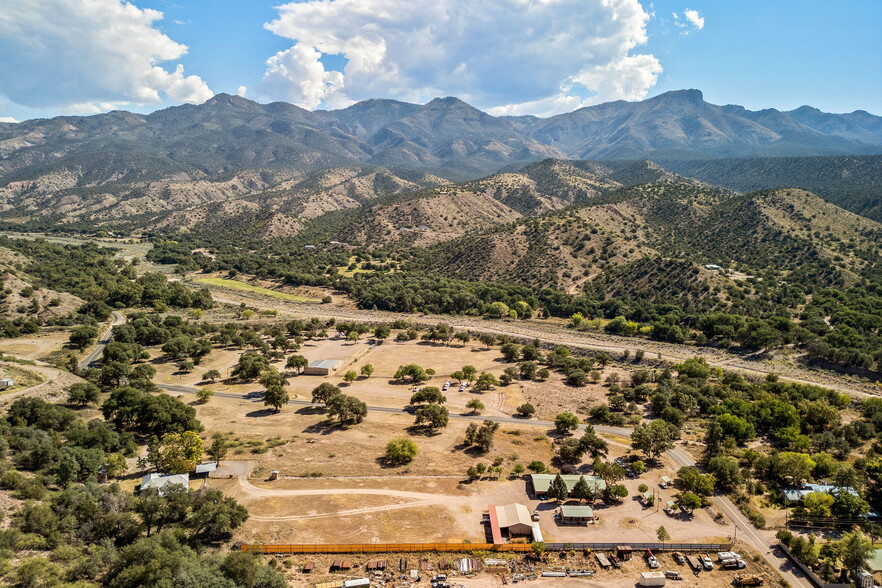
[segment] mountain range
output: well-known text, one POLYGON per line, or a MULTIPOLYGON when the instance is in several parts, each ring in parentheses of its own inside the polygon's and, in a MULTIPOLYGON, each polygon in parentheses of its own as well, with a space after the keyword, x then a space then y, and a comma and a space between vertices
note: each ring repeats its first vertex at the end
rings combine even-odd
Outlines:
POLYGON ((423 105, 387 100, 367 100, 337 111, 309 111, 287 103, 260 104, 237 96, 220 94, 200 105, 180 105, 144 115, 121 111, 85 117, 69 116, 0 124, 0 187, 13 182, 37 182, 51 174, 62 189, 172 177, 196 179, 253 168, 283 168, 306 172, 347 165, 368 165, 414 169, 459 182, 492 174, 505 166, 544 159, 700 159, 734 157, 801 156, 882 153, 882 118, 863 111, 834 115, 806 106, 785 113, 774 109, 751 111, 739 106, 719 106, 707 103, 698 89, 669 92, 640 102, 615 101, 551 117, 494 117, 452 97, 435 99, 423 105))

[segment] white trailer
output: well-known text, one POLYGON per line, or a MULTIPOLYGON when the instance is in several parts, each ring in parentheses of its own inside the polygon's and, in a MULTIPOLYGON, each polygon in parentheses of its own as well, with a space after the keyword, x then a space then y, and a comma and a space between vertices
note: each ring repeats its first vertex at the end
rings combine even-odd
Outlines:
POLYGON ((641 586, 665 586, 666 581, 665 572, 642 572, 638 585, 641 586))

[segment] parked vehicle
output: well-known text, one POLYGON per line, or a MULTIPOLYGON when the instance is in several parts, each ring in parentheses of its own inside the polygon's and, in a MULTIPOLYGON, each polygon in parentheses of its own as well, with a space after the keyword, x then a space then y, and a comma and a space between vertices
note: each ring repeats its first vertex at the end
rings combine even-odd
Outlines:
POLYGON ((682 553, 676 551, 671 554, 673 559, 677 563, 682 564, 686 562, 686 558, 685 557, 682 553))
POLYGON ((714 565, 712 560, 708 553, 700 553, 699 555, 702 565, 706 571, 714 570, 714 565))
POLYGON ((722 561, 721 566, 726 569, 742 569, 746 567, 746 563, 741 559, 727 559, 722 561))
POLYGON ((616 556, 612 554, 608 556, 609 561, 613 564, 613 566, 617 568, 621 568, 622 566, 622 561, 616 556))
POLYGON ((677 571, 673 571, 667 570, 669 571, 665 571, 665 577, 669 579, 676 580, 682 580, 682 575, 677 571))
POLYGON ((652 569, 659 568, 659 563, 657 559, 653 554, 651 550, 647 550, 645 556, 648 566, 652 569))

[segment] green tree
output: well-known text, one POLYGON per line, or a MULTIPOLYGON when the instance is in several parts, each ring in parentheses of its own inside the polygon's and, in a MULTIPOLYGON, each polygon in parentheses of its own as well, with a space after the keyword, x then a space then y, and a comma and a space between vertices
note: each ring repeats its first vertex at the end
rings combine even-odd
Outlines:
POLYGON ((461 368, 462 378, 470 383, 474 381, 477 374, 477 370, 474 366, 470 365, 466 365, 461 368))
POLYGON ((535 414, 536 410, 533 405, 528 403, 524 403, 516 408, 517 414, 525 418, 530 418, 535 414))
POLYGON ((476 391, 486 391, 491 389, 495 386, 499 386, 501 384, 494 375, 487 372, 482 372, 478 377, 474 387, 476 391))
POLYGON ((465 441, 468 446, 477 446, 481 451, 486 453, 492 446, 494 436, 500 424, 492 421, 484 420, 480 426, 475 423, 470 423, 466 429, 466 437, 465 441))
POLYGON ((406 364, 399 367, 394 376, 395 380, 402 380, 409 379, 412 383, 417 384, 429 380, 430 378, 425 369, 415 364, 406 364))
POLYGON ((559 413, 555 418, 555 428, 558 433, 565 434, 578 428, 580 420, 577 416, 569 412, 559 413))
POLYGON ((70 404, 74 404, 84 406, 97 403, 100 397, 100 389, 95 385, 91 383, 74 383, 66 389, 68 395, 67 399, 70 404))
POLYGON ((214 391, 209 388, 200 388, 196 393, 197 399, 197 403, 204 404, 208 402, 214 395, 214 391))
POLYGON ((632 448, 641 451, 651 460, 657 459, 660 455, 674 446, 674 442, 680 437, 680 430, 675 426, 661 420, 654 420, 647 424, 642 424, 635 427, 632 433, 632 448))
POLYGON ((835 500, 833 496, 826 492, 810 492, 803 498, 803 505, 810 515, 822 517, 830 517, 832 514, 831 508, 835 500))
POLYGON ((711 458, 708 462, 706 469, 709 474, 713 475, 720 490, 730 492, 738 488, 743 482, 743 477, 737 459, 727 456, 719 456, 711 458))
POLYGON ((204 449, 202 440, 195 431, 186 431, 182 433, 169 433, 163 436, 153 447, 152 458, 156 467, 162 472, 174 474, 192 472, 202 459, 204 449))
POLYGON ((844 489, 840 489, 833 492, 834 501, 831 510, 836 516, 855 519, 866 516, 870 511, 870 505, 862 498, 854 493, 844 489))
POLYGON ((856 529, 846 534, 838 541, 841 561, 846 568, 851 570, 863 568, 867 559, 873 555, 874 551, 874 547, 871 541, 863 535, 860 530, 856 529))
POLYGON ((708 496, 714 493, 716 480, 712 474, 702 474, 696 467, 688 466, 680 468, 678 472, 678 477, 682 486, 685 490, 693 492, 701 496, 708 496))
POLYGON ((422 403, 437 404, 444 404, 447 400, 438 387, 430 386, 421 388, 410 397, 410 404, 413 405, 422 403))
POLYGON ((364 402, 355 397, 342 394, 337 394, 329 399, 326 403, 329 416, 338 420, 341 425, 351 425, 361 423, 367 415, 367 407, 364 402))
POLYGON ((296 374, 300 374, 308 367, 309 363, 308 359, 301 355, 296 355, 296 354, 288 357, 286 361, 286 369, 293 370, 296 374))
POLYGON ((416 456, 418 452, 418 447, 414 441, 405 437, 391 439, 386 445, 385 458, 387 462, 395 464, 403 464, 410 463, 416 456))
POLYGON ((415 424, 419 426, 424 426, 430 429, 439 429, 447 426, 449 418, 449 412, 447 408, 436 404, 431 404, 420 407, 415 413, 415 424))
POLYGON ((361 376, 368 378, 374 373, 374 366, 371 364, 365 364, 361 367, 360 372, 361 376))
POLYGON ((550 484, 548 489, 547 496, 550 499, 555 499, 559 501, 562 501, 566 500, 569 494, 569 490, 566 484, 560 474, 557 474, 550 484))
POLYGON ((327 404, 332 397, 342 394, 340 388, 327 382, 324 382, 312 390, 312 403, 322 403, 327 404))
POLYGON ((703 503, 701 497, 692 492, 687 491, 679 494, 679 503, 690 512, 694 511, 696 509, 701 507, 703 503))
POLYGON ((280 411, 281 407, 288 403, 290 398, 288 392, 283 386, 276 384, 270 384, 265 388, 264 399, 264 405, 273 407, 276 412, 280 411))
POLYGON ((254 352, 246 352, 241 355, 236 365, 231 372, 232 377, 244 380, 251 380, 259 377, 262 372, 266 371, 270 367, 268 359, 264 355, 254 352))
POLYGON ((510 309, 506 304, 497 301, 490 304, 485 312, 486 315, 491 318, 501 318, 508 317, 510 309))
POLYGON ((192 530, 192 536, 200 541, 209 542, 227 539, 233 531, 243 524, 248 519, 248 513, 246 509, 237 503, 235 499, 224 495, 220 490, 210 488, 194 495, 190 514, 187 519, 186 526, 192 530))
POLYGON ((229 446, 228 442, 222 437, 218 437, 212 442, 207 451, 207 455, 217 464, 226 457, 229 446))
POLYGON ((202 377, 202 381, 210 381, 211 383, 215 383, 215 381, 221 377, 221 373, 216 369, 210 369, 205 372, 202 377))
POLYGON ((344 381, 348 383, 354 382, 357 379, 358 375, 354 370, 348 370, 344 375, 344 381))
POLYGON ((97 339, 98 331, 95 327, 87 326, 81 326, 70 333, 69 340, 70 344, 76 348, 82 350, 89 346, 97 339))
POLYGON ((473 398, 468 401, 466 405, 467 408, 471 409, 472 414, 477 414, 486 407, 484 405, 478 398, 473 398))
POLYGON ((771 472, 773 471, 784 481, 790 480, 793 484, 798 484, 809 478, 817 463, 808 455, 803 453, 787 452, 781 452, 773 456, 771 472))
POLYGON ((581 476, 574 486, 570 495, 570 497, 582 500, 593 498, 594 492, 592 486, 588 484, 588 483, 584 476, 581 476))
POLYGON ((672 540, 670 535, 664 526, 659 526, 656 533, 659 541, 664 543, 672 540))

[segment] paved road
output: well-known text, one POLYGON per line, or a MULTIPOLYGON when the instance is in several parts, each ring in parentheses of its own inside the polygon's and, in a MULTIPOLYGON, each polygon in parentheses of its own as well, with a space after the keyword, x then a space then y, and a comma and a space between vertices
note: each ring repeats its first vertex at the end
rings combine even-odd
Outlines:
MULTIPOLYGON (((811 588, 812 584, 799 572, 793 568, 787 558, 779 558, 771 552, 769 539, 762 536, 727 497, 717 495, 714 499, 720 508, 733 522, 737 528, 739 537, 754 548, 768 563, 772 568, 778 571, 792 587, 811 588)), ((514 424, 534 426, 549 429, 554 428, 554 421, 497 416, 488 416, 465 414, 450 414, 451 419, 478 421, 488 420, 502 424, 514 424)), ((695 460, 680 447, 676 447, 667 452, 668 456, 680 466, 696 466, 695 460)), ((595 425, 594 428, 597 433, 615 435, 630 438, 632 431, 625 428, 595 425)), ((159 383, 159 387, 167 391, 183 394, 195 394, 198 390, 192 387, 159 383)), ((397 414, 413 414, 401 408, 378 406, 368 406, 367 411, 397 414)), ((260 396, 256 395, 252 397, 239 393, 215 392, 216 396, 238 399, 252 399, 256 402, 261 402, 260 396)), ((302 400, 289 400, 290 405, 320 408, 324 405, 302 400)), ((586 428, 581 424, 580 429, 586 428)))
POLYGON ((117 311, 112 311, 112 323, 101 337, 94 349, 84 358, 79 362, 79 368, 83 369, 89 366, 89 364, 100 358, 106 345, 112 341, 112 330, 114 326, 120 325, 125 323, 125 317, 117 311))

